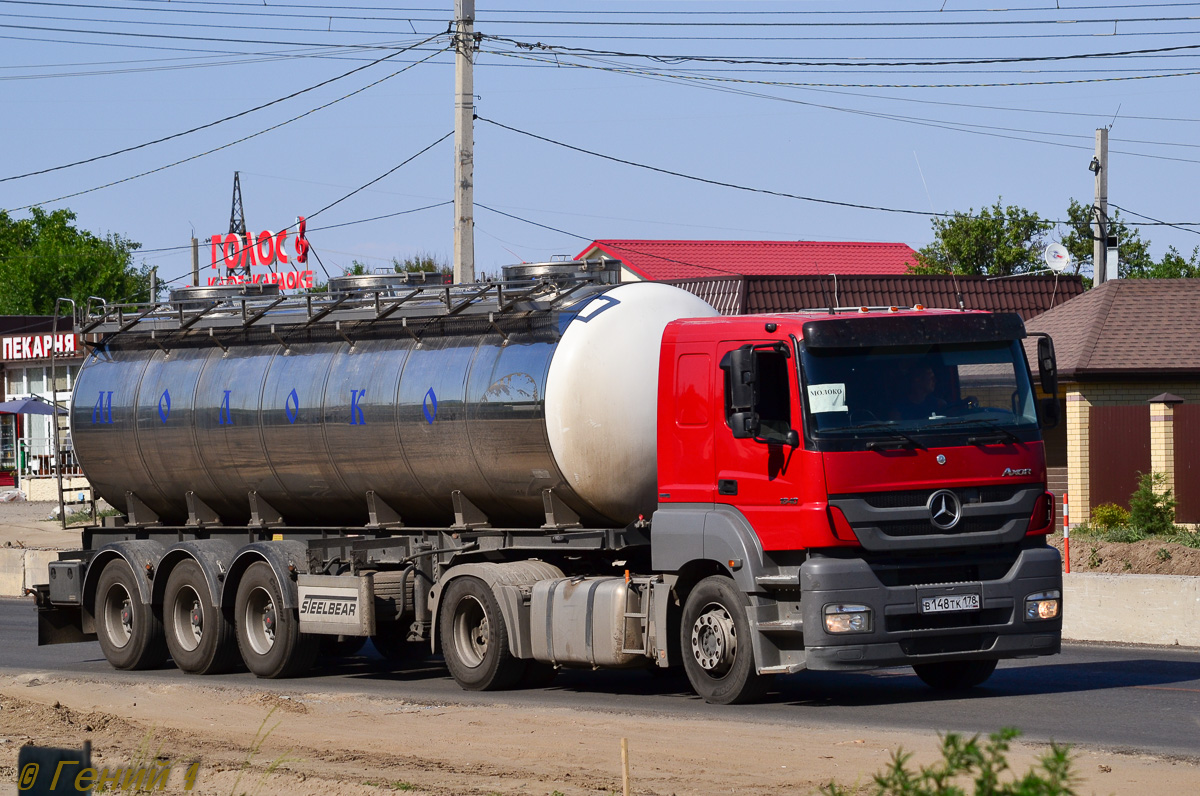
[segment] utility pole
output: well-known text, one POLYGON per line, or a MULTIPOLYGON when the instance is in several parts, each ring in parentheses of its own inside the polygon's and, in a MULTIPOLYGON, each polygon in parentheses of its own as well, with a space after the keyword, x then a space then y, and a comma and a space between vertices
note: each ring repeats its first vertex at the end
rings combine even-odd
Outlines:
POLYGON ((454 196, 455 219, 453 263, 454 279, 456 283, 475 282, 473 232, 473 130, 474 110, 473 69, 475 0, 455 0, 456 30, 454 40, 456 53, 455 86, 455 129, 454 196))
POLYGON ((1093 240, 1093 272, 1094 285, 1103 284, 1109 277, 1107 263, 1108 233, 1108 128, 1098 128, 1095 132, 1095 155, 1089 168, 1094 173, 1093 240))
POLYGON ((193 287, 199 287, 199 252, 198 239, 192 236, 191 241, 192 265, 192 283, 193 287))

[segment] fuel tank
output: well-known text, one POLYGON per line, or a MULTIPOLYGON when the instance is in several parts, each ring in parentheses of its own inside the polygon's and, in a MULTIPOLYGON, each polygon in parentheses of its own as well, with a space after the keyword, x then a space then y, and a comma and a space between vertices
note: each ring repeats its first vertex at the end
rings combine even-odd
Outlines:
POLYGON ((656 500, 656 412, 659 351, 663 328, 673 319, 716 315, 708 303, 681 289, 649 282, 562 290, 554 301, 530 300, 516 310, 457 313, 460 306, 447 287, 442 312, 410 312, 402 291, 351 302, 331 292, 324 305, 283 313, 301 299, 255 299, 223 314, 199 302, 146 316, 138 323, 116 323, 80 369, 72 402, 72 439, 79 462, 98 496, 125 511, 129 492, 169 523, 185 522, 189 491, 230 525, 248 522, 251 492, 278 511, 289 526, 362 526, 368 519, 368 491, 397 511, 406 525, 446 526, 453 521, 452 492, 460 491, 498 527, 538 527, 544 522, 543 491, 549 487, 589 525, 625 524, 653 510, 656 500))

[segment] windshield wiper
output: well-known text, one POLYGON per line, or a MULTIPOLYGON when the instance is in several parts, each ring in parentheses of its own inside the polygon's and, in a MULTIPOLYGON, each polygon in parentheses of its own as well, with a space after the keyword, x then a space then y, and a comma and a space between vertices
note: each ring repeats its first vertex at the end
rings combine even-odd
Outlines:
POLYGON ((926 450, 926 446, 910 435, 895 428, 894 423, 890 421, 873 421, 824 430, 826 432, 836 432, 881 429, 887 429, 887 433, 884 439, 869 441, 866 446, 866 450, 882 449, 900 447, 914 447, 926 450))
POLYGON ((998 421, 991 418, 978 418, 961 420, 937 424, 936 428, 963 427, 978 425, 983 425, 987 427, 984 433, 976 436, 968 437, 967 443, 972 445, 991 442, 1008 441, 1019 443, 1024 442, 1019 436, 1007 429, 997 425, 998 421))

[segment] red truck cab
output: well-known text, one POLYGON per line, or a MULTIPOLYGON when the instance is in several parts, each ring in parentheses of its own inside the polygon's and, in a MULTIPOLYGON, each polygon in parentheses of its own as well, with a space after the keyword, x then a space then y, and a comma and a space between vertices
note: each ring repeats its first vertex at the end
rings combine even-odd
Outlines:
MULTIPOLYGON (((695 579, 721 573, 732 577, 745 598, 757 673, 911 665, 934 687, 963 687, 983 682, 1001 658, 1057 653, 1061 634, 1061 569, 1059 555, 1044 539, 1054 526, 1040 427, 1057 420, 1057 404, 1036 401, 1023 348, 1024 326, 1016 315, 936 310, 855 310, 673 321, 662 341, 658 430, 659 508, 653 518, 652 549, 655 570, 678 573, 684 589, 695 579)), ((1047 337, 1038 355, 1044 388, 1054 386, 1053 350, 1047 337)), ((688 633, 683 634, 685 666, 709 659, 687 649, 688 633)))

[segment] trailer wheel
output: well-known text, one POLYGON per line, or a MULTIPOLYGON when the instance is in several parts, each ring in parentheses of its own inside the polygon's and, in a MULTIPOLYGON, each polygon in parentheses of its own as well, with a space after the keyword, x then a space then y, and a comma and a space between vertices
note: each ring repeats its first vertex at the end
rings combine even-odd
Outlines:
POLYGON ((260 560, 248 566, 239 583, 235 603, 236 630, 239 649, 248 669, 261 678, 284 678, 301 674, 313 665, 318 649, 318 640, 314 635, 300 633, 298 615, 295 609, 284 609, 281 589, 269 564, 260 560))
POLYGON ((913 668, 918 677, 934 690, 945 691, 965 690, 981 685, 992 675, 998 664, 998 660, 969 660, 965 661, 952 661, 937 663, 915 664, 913 668))
POLYGON ((453 677, 463 689, 475 691, 507 689, 515 685, 526 671, 526 661, 514 657, 509 650, 508 631, 498 603, 488 586, 477 577, 463 576, 452 581, 441 598, 440 619, 440 636, 446 663, 453 677))
POLYGON ((764 695, 771 678, 757 674, 750 639, 751 631, 745 608, 749 605, 747 596, 737 590, 733 582, 726 576, 711 576, 699 582, 689 594, 684 606, 681 625, 682 660, 689 680, 696 692, 707 702, 715 704, 734 704, 752 701, 764 695))
POLYGON ((201 568, 194 560, 184 559, 171 571, 164 593, 163 619, 167 646, 176 665, 183 671, 195 674, 210 674, 226 672, 234 668, 238 661, 238 650, 234 626, 213 603, 207 581, 201 568))
POLYGON ((94 610, 97 638, 107 660, 117 669, 128 670, 157 668, 165 662, 168 652, 161 620, 150 606, 143 603, 138 598, 139 592, 133 571, 125 560, 117 557, 106 564, 100 574, 97 585, 94 610))

